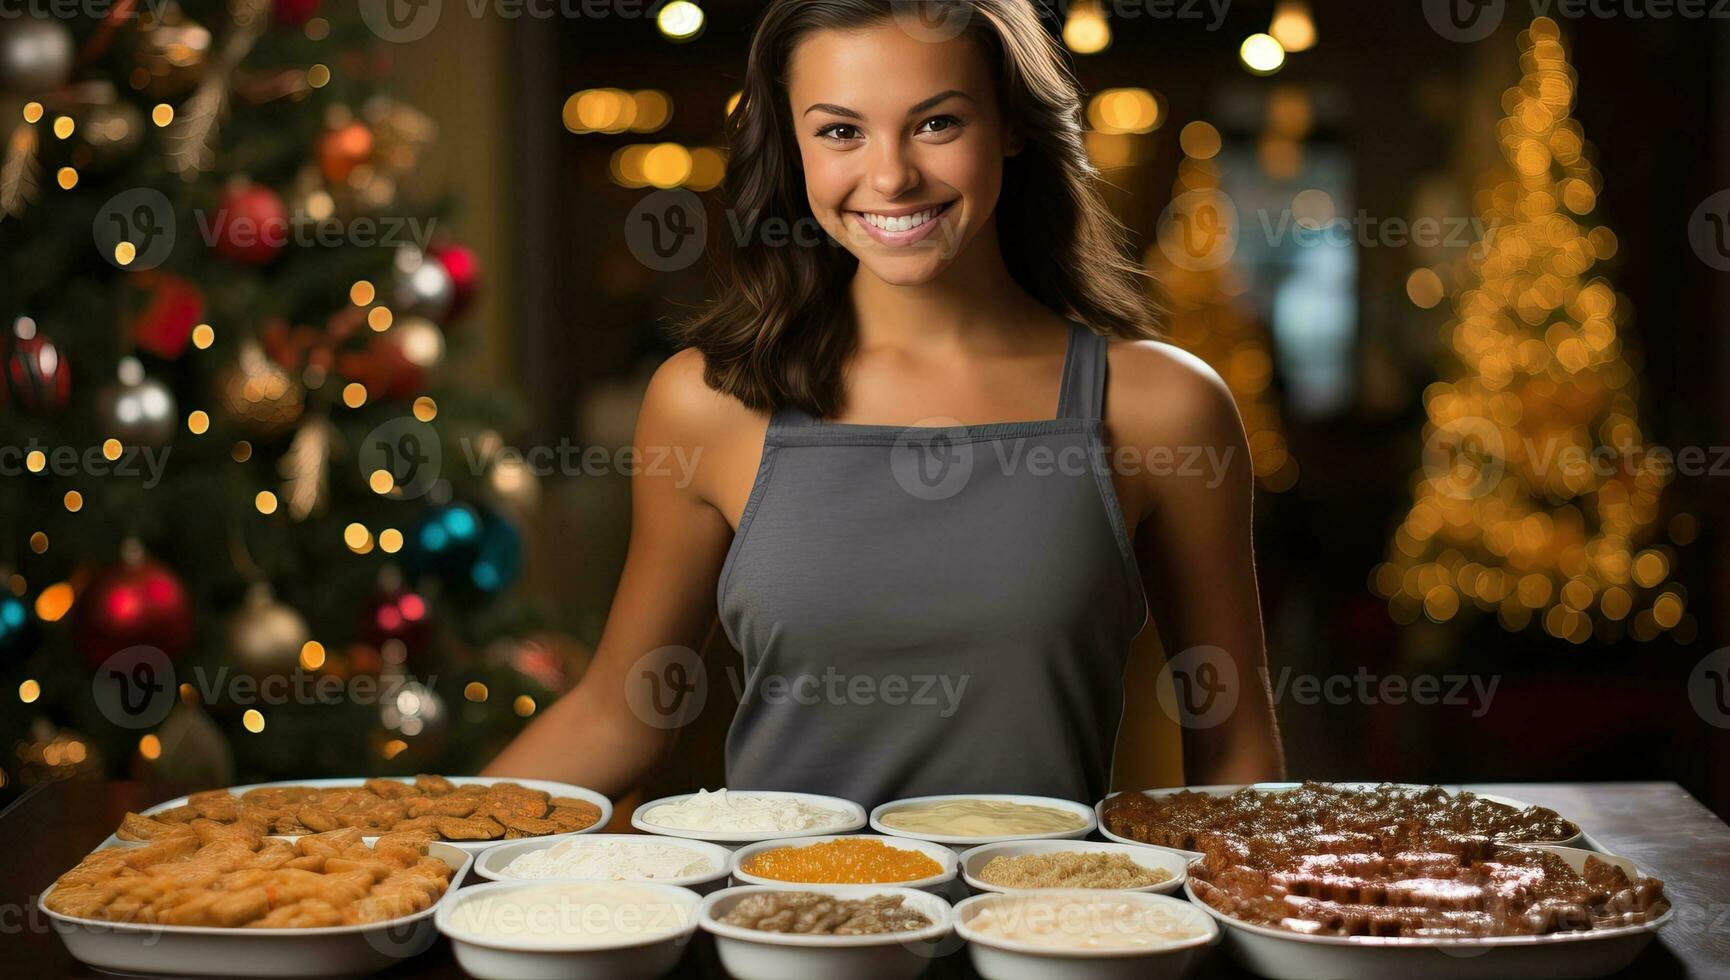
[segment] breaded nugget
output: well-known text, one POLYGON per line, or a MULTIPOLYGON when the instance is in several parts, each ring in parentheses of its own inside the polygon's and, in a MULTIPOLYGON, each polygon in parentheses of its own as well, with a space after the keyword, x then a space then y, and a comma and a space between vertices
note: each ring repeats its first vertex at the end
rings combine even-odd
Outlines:
POLYGON ((236 927, 244 925, 266 914, 269 909, 269 897, 264 887, 253 887, 227 893, 210 905, 208 912, 213 925, 224 927, 236 927))
POLYGON ((188 804, 164 810, 152 815, 152 819, 165 823, 186 823, 199 816, 197 810, 188 804))
POLYGON ((478 807, 482 805, 482 798, 473 796, 457 795, 449 795, 435 798, 424 797, 409 801, 407 808, 407 816, 411 818, 426 816, 443 816, 466 817, 472 815, 478 807))
POLYGON ((192 798, 188 804, 200 817, 221 822, 231 822, 239 818, 239 801, 234 797, 225 793, 220 795, 202 795, 192 798))
POLYGON ((344 925, 343 912, 329 903, 318 899, 307 899, 291 904, 278 907, 265 916, 248 924, 247 928, 315 928, 344 925))
POLYGON ((530 836, 542 836, 559 832, 559 825, 549 820, 518 816, 510 813, 500 813, 493 818, 507 828, 519 831, 530 836))
POLYGON ((409 784, 388 779, 374 778, 365 780, 364 787, 379 797, 386 799, 395 799, 415 795, 418 790, 409 784))
POLYGON ((496 820, 485 817, 435 817, 435 825, 441 837, 448 840, 488 840, 501 838, 505 828, 496 820))
POLYGON ((303 805, 297 810, 296 817, 299 823, 312 830, 320 833, 340 829, 343 825, 332 812, 312 805, 303 805))
POLYGON ((576 801, 577 805, 555 807, 547 815, 546 819, 557 827, 557 832, 562 833, 585 829, 599 821, 601 814, 600 808, 582 801, 576 801))
POLYGON ((431 796, 441 796, 452 792, 455 788, 454 784, 443 776, 423 774, 414 777, 414 787, 422 793, 431 796))
POLYGON ((165 837, 128 850, 121 858, 129 867, 140 868, 173 860, 189 855, 199 848, 199 841, 195 836, 180 834, 165 837))
POLYGON ((353 828, 345 828, 302 837, 296 843, 296 848, 303 856, 316 855, 327 857, 341 855, 346 848, 361 842, 361 833, 353 828))
POLYGON ((129 811, 124 817, 116 835, 119 839, 129 841, 150 841, 169 834, 186 833, 187 829, 182 822, 166 822, 129 811))

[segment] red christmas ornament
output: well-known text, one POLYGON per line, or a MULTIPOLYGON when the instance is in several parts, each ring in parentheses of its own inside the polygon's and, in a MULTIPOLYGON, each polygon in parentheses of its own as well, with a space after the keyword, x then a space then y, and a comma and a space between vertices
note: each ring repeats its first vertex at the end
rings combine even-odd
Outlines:
POLYGON ((278 26, 291 27, 302 25, 316 14, 321 6, 322 0, 273 0, 273 19, 278 26))
POLYGON ((135 346, 160 358, 171 360, 179 358, 189 342, 193 328, 204 318, 204 297, 196 285, 185 279, 162 272, 154 271, 138 274, 137 283, 151 292, 147 306, 131 323, 135 346))
POLYGON ((473 249, 460 243, 446 242, 430 246, 427 251, 428 256, 442 264, 446 270, 453 284, 453 298, 448 318, 453 320, 469 307, 479 288, 479 260, 473 249))
POLYGON ((98 666, 114 653, 135 646, 152 646, 172 658, 183 652, 192 639, 192 612, 183 584, 166 566, 145 557, 134 543, 122 550, 130 552, 121 562, 103 569, 77 599, 74 629, 74 645, 90 664, 98 666))
POLYGON ((240 183, 228 186, 220 197, 213 225, 215 235, 214 250, 223 258, 243 264, 264 265, 275 259, 287 242, 290 230, 288 212, 282 198, 274 190, 258 184, 240 183))
POLYGON ((382 584, 364 610, 360 631, 360 635, 364 642, 378 648, 393 639, 402 642, 408 651, 418 650, 426 637, 430 610, 428 602, 421 594, 407 590, 398 585, 387 582, 382 584))
POLYGON ((7 407, 15 406, 30 414, 47 414, 57 412, 67 405, 70 392, 70 368, 57 347, 45 337, 38 336, 35 321, 28 317, 20 317, 14 324, 15 339, 4 357, 4 379, 0 386, 0 406, 7 407))
POLYGON ((357 121, 326 131, 318 140, 317 157, 321 172, 333 184, 344 183, 357 167, 369 161, 373 152, 374 140, 372 130, 363 123, 357 121))

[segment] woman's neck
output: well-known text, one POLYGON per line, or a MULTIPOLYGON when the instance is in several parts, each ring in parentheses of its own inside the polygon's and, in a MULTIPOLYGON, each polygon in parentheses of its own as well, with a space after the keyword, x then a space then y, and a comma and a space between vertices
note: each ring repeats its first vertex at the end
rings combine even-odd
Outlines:
POLYGON ((901 348, 959 345, 974 348, 998 346, 1035 320, 1051 316, 1014 280, 1001 256, 994 222, 983 228, 937 279, 915 285, 890 284, 861 266, 849 284, 860 349, 882 347, 901 348))

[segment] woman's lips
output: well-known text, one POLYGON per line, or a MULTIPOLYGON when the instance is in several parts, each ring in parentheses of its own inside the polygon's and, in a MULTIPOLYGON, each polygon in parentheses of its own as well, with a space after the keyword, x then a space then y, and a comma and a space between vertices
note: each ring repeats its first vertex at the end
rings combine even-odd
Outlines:
POLYGON ((905 247, 929 237, 936 229, 955 202, 950 202, 896 215, 887 215, 880 212, 846 211, 846 216, 875 241, 889 247, 905 247))

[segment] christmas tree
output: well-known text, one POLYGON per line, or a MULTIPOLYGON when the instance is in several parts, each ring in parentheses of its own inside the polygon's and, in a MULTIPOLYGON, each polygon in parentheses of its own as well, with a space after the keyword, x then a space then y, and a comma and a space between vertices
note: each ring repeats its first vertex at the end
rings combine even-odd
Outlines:
POLYGON ((1648 446, 1640 421, 1634 354, 1623 331, 1628 306, 1599 268, 1617 253, 1616 235, 1591 219, 1601 187, 1581 125, 1570 116, 1577 85, 1555 21, 1539 17, 1520 36, 1520 81, 1504 93, 1497 137, 1505 167, 1475 199, 1484 239, 1468 256, 1443 339, 1461 366, 1456 376, 1426 389, 1425 463, 1413 481, 1413 504, 1394 534, 1388 560, 1374 571, 1374 583, 1397 619, 1450 620, 1470 604, 1497 617, 1512 632, 1536 623, 1550 635, 1577 643, 1629 635, 1644 641, 1686 623, 1685 592, 1670 580, 1675 555, 1656 539, 1670 463, 1648 446))
POLYGON ((385 91, 389 52, 348 7, 314 0, 184 0, 178 6, 120 1, 100 15, 0 19, 0 325, 4 375, 0 396, 0 669, 7 681, 0 780, 16 784, 92 767, 195 779, 469 770, 567 680, 560 642, 525 640, 547 625, 508 593, 521 563, 519 521, 535 487, 520 458, 499 458, 502 435, 522 414, 513 398, 456 385, 444 345, 477 287, 475 256, 438 226, 444 205, 413 199, 410 179, 436 134, 430 118, 385 91))

